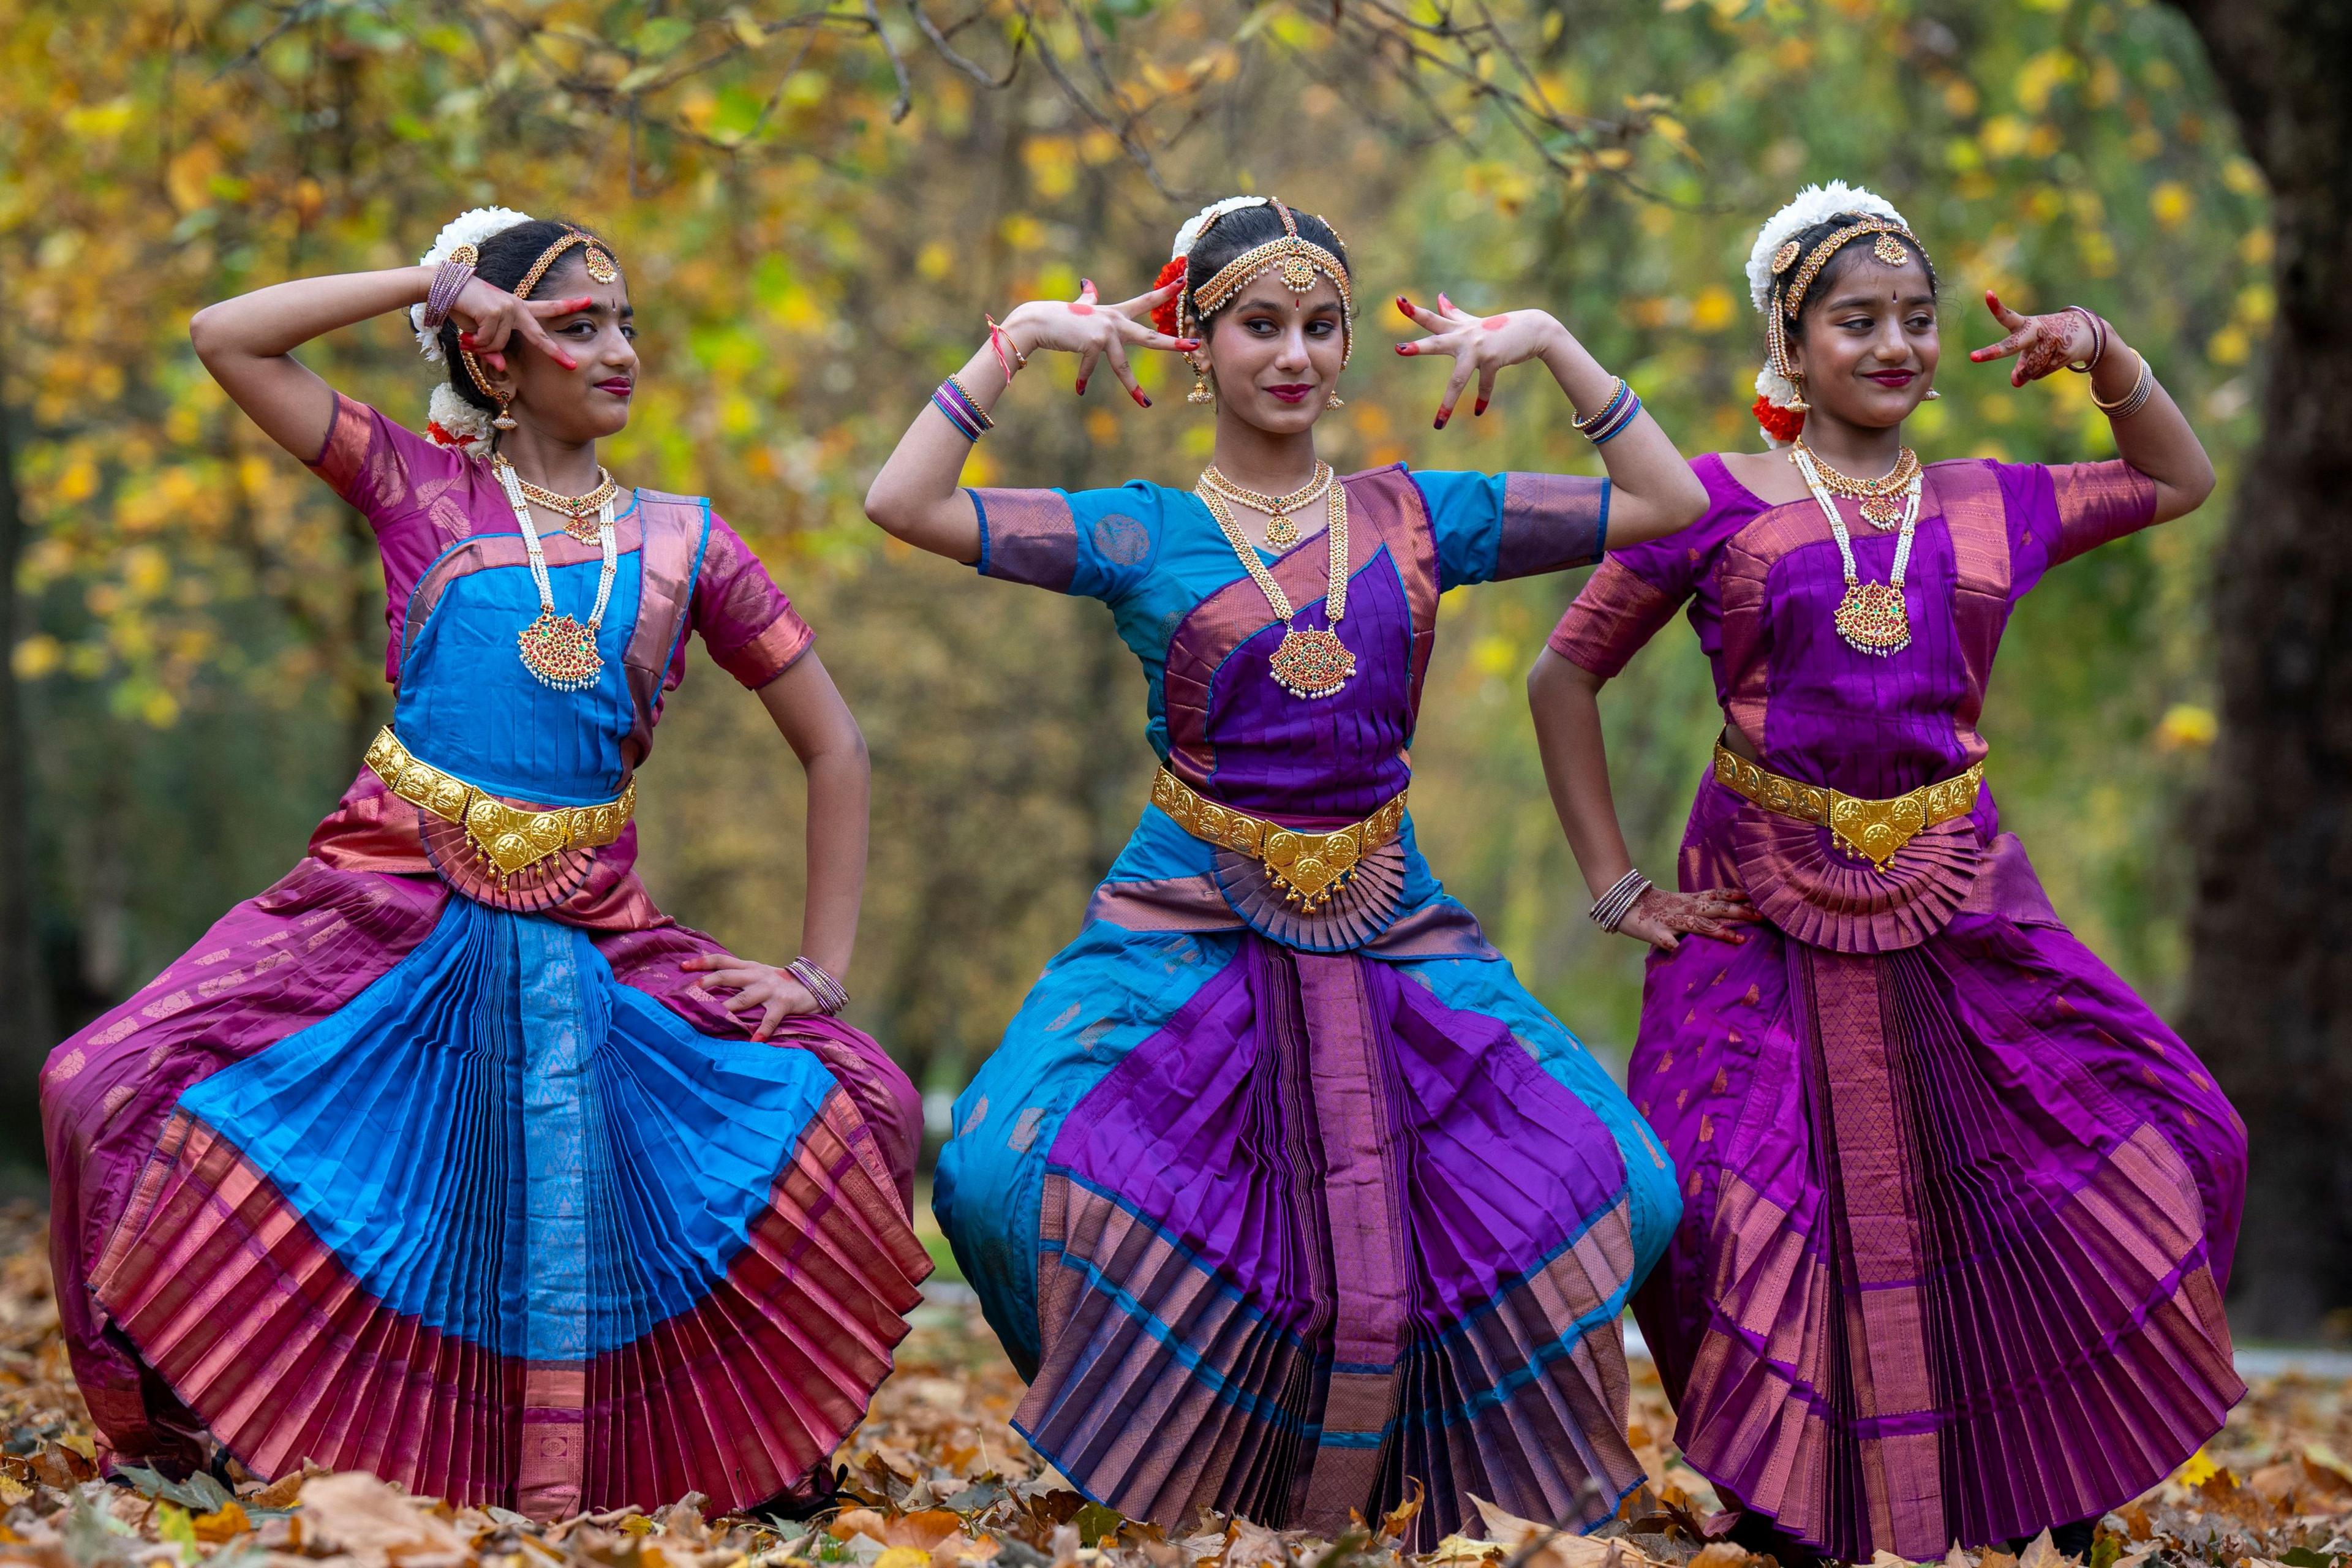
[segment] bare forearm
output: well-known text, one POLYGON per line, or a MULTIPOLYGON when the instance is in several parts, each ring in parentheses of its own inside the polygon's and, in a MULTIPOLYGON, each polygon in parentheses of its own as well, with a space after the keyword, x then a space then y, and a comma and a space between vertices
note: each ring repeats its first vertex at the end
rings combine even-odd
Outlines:
POLYGON ((1547 649, 1538 658, 1528 679, 1528 694, 1539 752, 1550 796, 1571 850, 1592 894, 1597 898, 1633 866, 1613 805, 1597 696, 1599 681, 1588 673, 1547 649))
POLYGON ((278 357, 320 335, 425 300, 435 269, 420 266, 293 280, 276 284, 205 308, 191 321, 191 333, 200 358, 209 365, 227 356, 278 357))
MULTIPOLYGON (((2128 416, 2110 420, 2119 457, 2156 483, 2158 489, 2157 520, 2165 521, 2194 510, 2212 490, 2215 476, 2210 458, 2188 420, 2159 381, 2142 407, 2128 416)), ((2102 404, 2113 404, 2128 396, 2141 370, 2141 356, 2115 334, 2110 324, 2108 348, 2091 374, 2092 390, 2102 404)))
MULTIPOLYGON (((1671 532, 1695 521, 1707 505, 1705 489, 1672 441, 1643 407, 1630 425, 1598 448, 1613 489, 1610 522, 1610 543, 1622 547, 1671 532)), ((1580 418, 1589 418, 1604 409, 1617 384, 1579 341, 1563 330, 1542 358, 1580 418)))
POLYGON ((808 812, 806 832, 807 891, 800 952, 836 979, 846 976, 854 952, 867 856, 870 767, 862 742, 852 749, 818 754, 806 761, 808 812))
MULTIPOLYGON (((972 443, 933 404, 926 403, 871 484, 865 504, 869 519, 895 537, 915 546, 970 564, 979 557, 978 516, 959 485, 972 443)), ((983 411, 992 411, 1009 384, 993 349, 985 342, 956 374, 957 382, 983 411)))

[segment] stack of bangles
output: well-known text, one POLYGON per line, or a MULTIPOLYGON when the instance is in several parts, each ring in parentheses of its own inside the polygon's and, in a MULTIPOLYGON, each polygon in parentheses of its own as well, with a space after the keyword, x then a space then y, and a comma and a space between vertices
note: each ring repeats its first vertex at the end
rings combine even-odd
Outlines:
POLYGON ((1642 402, 1622 376, 1616 378, 1612 395, 1601 410, 1589 418, 1575 420, 1576 428, 1596 446, 1604 444, 1621 433, 1642 411, 1642 402))
POLYGON ((431 281, 422 314, 421 328, 427 332, 436 332, 446 320, 466 283, 475 276, 478 255, 476 247, 470 245, 460 245, 438 265, 431 281))
MULTIPOLYGON (((2094 391, 2092 398, 2095 407, 2112 420, 2131 417, 2147 404, 2155 386, 2152 368, 2144 354, 2140 356, 2140 369, 2130 390, 2121 398, 2112 403, 2101 400, 2094 391)), ((2094 349, 2087 358, 2068 363, 2067 369, 2088 375, 2095 371, 2108 349, 2111 333, 2103 319, 2084 306, 2070 305, 2062 311, 2080 315, 2094 335, 2094 349)))
POLYGON ((934 393, 931 402, 969 441, 975 442, 994 426, 989 416, 968 393, 955 375, 950 374, 934 393))
POLYGON ((809 992, 822 1014, 827 1016, 837 1016, 849 1005, 850 997, 845 987, 814 962, 803 956, 794 958, 787 967, 787 972, 809 992))
POLYGON ((1634 868, 1627 871, 1595 900, 1588 912, 1591 919, 1605 932, 1615 933, 1640 900, 1654 885, 1642 873, 1634 868))

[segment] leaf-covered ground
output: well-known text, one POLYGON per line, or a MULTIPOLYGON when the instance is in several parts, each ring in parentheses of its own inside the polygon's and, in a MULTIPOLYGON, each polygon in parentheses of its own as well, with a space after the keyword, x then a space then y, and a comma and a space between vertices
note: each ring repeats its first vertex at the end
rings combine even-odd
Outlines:
MULTIPOLYGON (((1213 1518, 1172 1538, 1081 1501, 1005 1424, 1022 1390, 972 1305, 951 1287, 923 1309, 870 1417, 843 1451, 851 1500, 815 1526, 707 1517, 690 1498, 647 1514, 624 1510, 541 1527, 504 1510, 454 1508, 355 1473, 173 1483, 143 1471, 114 1484, 96 1478, 88 1423, 58 1336, 39 1213, 23 1206, 0 1213, 0 1556, 59 1568, 169 1563, 213 1568, 780 1568, 794 1563, 919 1568, 992 1563, 1003 1568, 1772 1568, 1727 1542, 1707 1540, 1716 1498, 1671 1449, 1669 1407, 1645 1363, 1637 1363, 1633 1436, 1653 1477, 1615 1521, 1592 1536, 1567 1537, 1491 1510, 1481 1539, 1450 1538, 1435 1552, 1408 1559, 1391 1544, 1402 1520, 1381 1521, 1336 1542, 1213 1518)), ((2347 1568, 2352 1536, 2352 1387, 2282 1379, 2259 1385, 2209 1448, 2156 1492, 2106 1519, 2092 1568, 2147 1568, 2194 1562, 2227 1568, 2347 1568)), ((1955 1552, 1948 1568, 2058 1568, 2063 1560, 2041 1541, 2021 1554, 1955 1552)))

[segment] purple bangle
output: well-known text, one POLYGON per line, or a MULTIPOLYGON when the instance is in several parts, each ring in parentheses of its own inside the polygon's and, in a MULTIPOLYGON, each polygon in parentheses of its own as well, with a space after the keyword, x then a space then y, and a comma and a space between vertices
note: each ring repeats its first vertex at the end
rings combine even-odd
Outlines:
POLYGON ((465 285, 475 274, 479 253, 471 245, 461 245, 438 265, 429 289, 422 322, 423 331, 436 332, 446 320, 465 285))
POLYGON ((932 394, 931 403, 968 441, 976 442, 984 432, 977 424, 948 387, 943 384, 932 394))
POLYGON ((850 997, 845 989, 822 968, 804 956, 798 956, 787 967, 787 971, 807 989, 822 1013, 828 1016, 836 1016, 849 1005, 850 997))

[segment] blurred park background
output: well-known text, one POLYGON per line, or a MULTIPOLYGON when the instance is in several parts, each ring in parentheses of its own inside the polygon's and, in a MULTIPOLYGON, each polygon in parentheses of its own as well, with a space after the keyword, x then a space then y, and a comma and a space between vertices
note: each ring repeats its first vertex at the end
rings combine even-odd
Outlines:
MULTIPOLYGON (((1140 678, 1098 606, 997 584, 886 542, 858 510, 870 474, 932 385, 978 342, 982 313, 1097 279, 1109 298, 1146 288, 1179 222, 1214 195, 1268 191, 1331 217, 1351 246, 1362 337, 1325 451, 1338 464, 1598 471, 1547 378, 1517 372, 1486 418, 1430 429, 1443 371, 1395 359, 1394 293, 1552 310, 1636 387, 1687 453, 1758 444, 1747 410, 1761 339, 1740 271, 1755 226, 1806 180, 1863 181, 1902 207, 1937 260, 1946 293, 1943 395, 1913 426, 1922 456, 2077 461, 2113 449, 2077 376, 2019 391, 1963 352, 1993 337, 1984 289, 2031 310, 2087 303, 2145 349, 2213 451, 2223 488, 2202 512, 2059 571, 2019 611, 1985 717, 2002 808, 2081 937, 2172 1016, 2189 1005, 2200 820, 2224 712, 2209 587, 2233 552, 2232 505, 2265 426, 2262 373, 2275 314, 2273 193, 2191 17, 2151 0, 1094 1, 688 0, 0 1, 0 566, 12 574, 0 754, 8 961, 0 1160, 16 1188, 39 1185, 31 1079, 47 1044, 144 982, 226 909, 285 872, 388 711, 382 583, 364 523, 242 419, 195 363, 184 326, 203 303, 292 275, 409 263, 460 208, 495 203, 595 225, 628 268, 648 373, 609 465, 624 481, 711 495, 804 611, 873 747, 876 829, 853 1011, 932 1092, 951 1094, 984 1055, 1135 820, 1149 775, 1140 678)), ((1639 950, 1595 932, 1543 792, 1520 681, 1582 574, 1450 595, 1415 748, 1417 821, 1432 861, 1545 1001, 1606 1058, 1621 1063, 1639 1009, 1639 950)), ((698 655, 641 784, 641 868, 666 910, 765 960, 794 952, 801 879, 799 773, 756 704, 698 655)), ((1210 435, 1171 362, 1147 360, 1147 412, 1104 376, 1075 400, 1066 363, 1033 366, 971 460, 973 483, 1191 483, 1210 435)), ((1666 868, 1717 720, 1703 657, 1677 622, 1605 700, 1619 800, 1643 865, 1666 868)), ((336 385, 421 427, 431 375, 401 320, 383 319, 302 351, 336 385)), ((2344 1258, 2334 1257, 2283 1328, 2342 1327, 2344 1258)))

